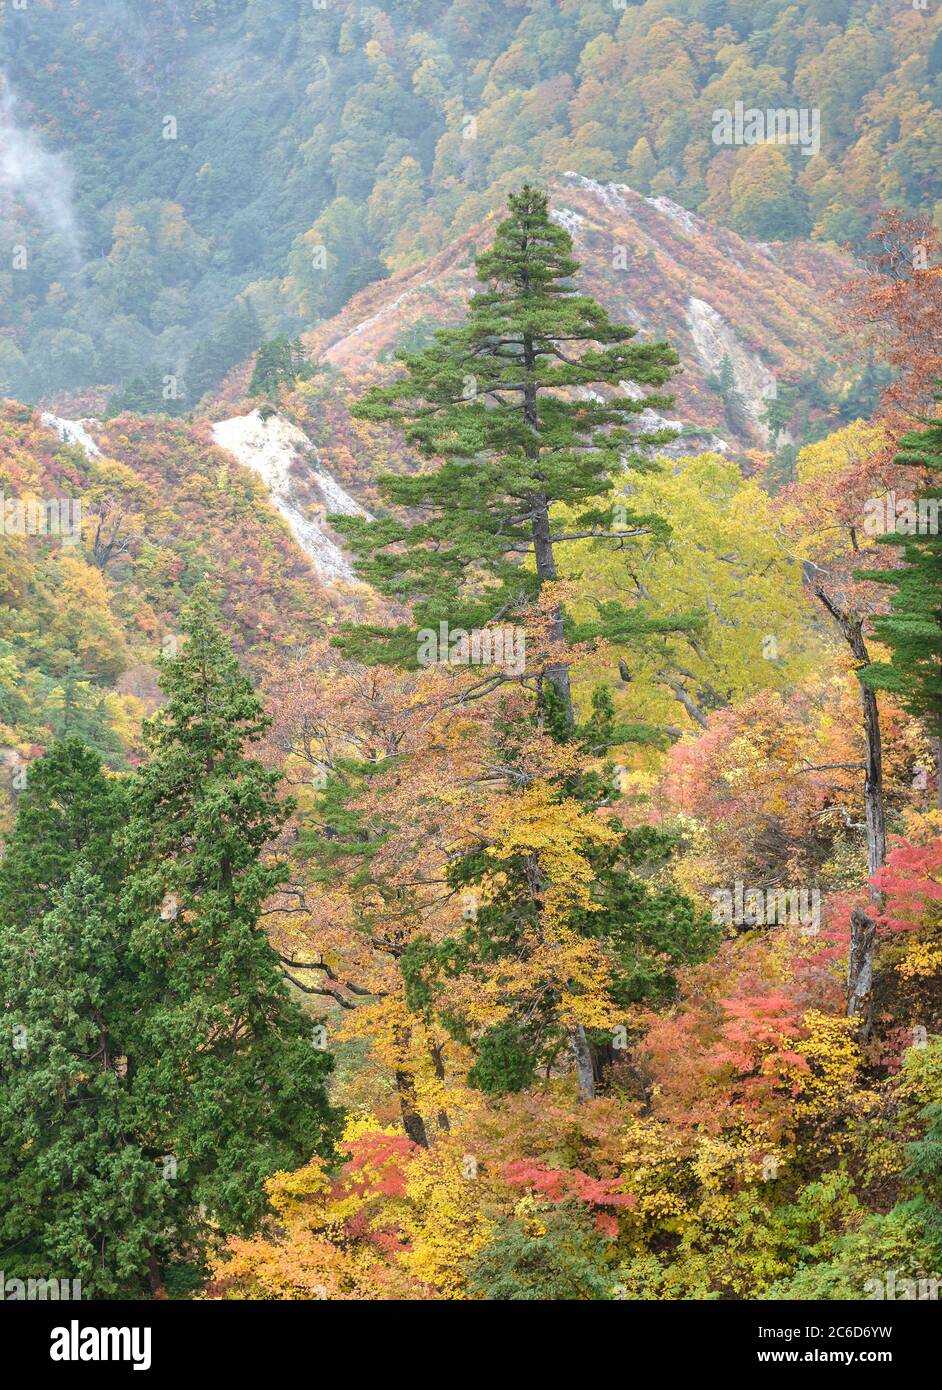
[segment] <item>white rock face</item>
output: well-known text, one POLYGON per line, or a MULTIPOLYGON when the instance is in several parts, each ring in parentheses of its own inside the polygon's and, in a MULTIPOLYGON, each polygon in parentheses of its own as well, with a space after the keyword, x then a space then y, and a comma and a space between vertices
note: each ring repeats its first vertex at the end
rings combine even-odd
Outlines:
POLYGON ((648 197, 644 200, 664 215, 690 235, 696 235, 703 225, 702 221, 693 213, 679 204, 664 196, 648 197))
POLYGON ((574 238, 578 235, 582 224, 585 220, 584 216, 569 208, 561 207, 551 210, 550 219, 564 229, 574 238))
POLYGON ((322 517, 328 512, 369 517, 369 513, 353 499, 321 464, 317 450, 302 430, 276 413, 264 420, 256 408, 251 413, 215 423, 212 430, 214 441, 233 455, 241 464, 254 470, 268 486, 272 502, 287 522, 297 542, 308 556, 321 578, 328 580, 354 580, 354 574, 349 561, 338 545, 325 534, 322 517))
POLYGON ((101 457, 101 450, 89 433, 87 427, 97 425, 98 421, 94 419, 71 420, 59 417, 47 412, 41 415, 41 423, 55 433, 66 444, 81 447, 89 457, 101 457))
POLYGON ((754 353, 750 352, 739 340, 734 331, 719 312, 704 301, 691 296, 687 310, 687 323, 700 361, 713 373, 719 372, 725 357, 729 358, 737 389, 742 398, 746 413, 764 443, 768 443, 768 430, 761 418, 767 401, 776 395, 775 377, 754 353))

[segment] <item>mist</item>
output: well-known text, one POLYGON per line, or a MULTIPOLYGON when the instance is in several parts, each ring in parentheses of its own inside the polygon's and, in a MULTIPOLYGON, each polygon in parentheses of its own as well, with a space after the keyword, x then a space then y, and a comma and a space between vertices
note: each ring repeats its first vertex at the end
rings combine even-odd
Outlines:
POLYGON ((31 210, 48 230, 59 235, 77 261, 80 257, 79 237, 72 196, 73 175, 67 161, 60 155, 46 150, 38 136, 18 120, 16 98, 6 74, 0 71, 0 202, 20 201, 31 210))

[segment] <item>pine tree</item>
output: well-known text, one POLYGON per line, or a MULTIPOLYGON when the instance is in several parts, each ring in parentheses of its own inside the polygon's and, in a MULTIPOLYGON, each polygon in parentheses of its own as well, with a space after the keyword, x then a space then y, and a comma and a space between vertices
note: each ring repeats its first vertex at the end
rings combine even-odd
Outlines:
POLYGON ((942 420, 921 417, 926 428, 904 435, 895 462, 903 467, 923 470, 924 484, 917 492, 911 534, 888 533, 879 538, 882 543, 900 547, 902 564, 899 568, 863 572, 863 577, 878 581, 892 590, 889 613, 874 620, 876 638, 891 649, 889 662, 873 662, 862 670, 861 677, 872 689, 891 691, 910 712, 924 720, 931 737, 942 738, 942 535, 939 530, 939 517, 942 510, 942 485, 936 481, 942 471, 942 420))
MULTIPOLYGON (((493 247, 476 262, 486 289, 470 301, 466 325, 437 331, 432 347, 399 354, 406 374, 390 385, 372 389, 354 411, 364 418, 398 423, 424 456, 441 460, 437 469, 411 478, 383 477, 380 490, 390 502, 424 513, 423 520, 332 518, 351 543, 361 575, 390 597, 411 603, 414 625, 346 627, 337 644, 367 663, 418 664, 417 628, 474 630, 524 612, 557 576, 556 547, 568 540, 587 538, 609 545, 627 534, 665 535, 659 518, 633 515, 609 497, 614 479, 629 470, 654 467, 647 450, 673 436, 671 431, 635 432, 631 422, 646 408, 668 409, 670 397, 614 394, 604 400, 593 387, 662 386, 679 360, 666 343, 633 344, 635 329, 612 324, 600 305, 574 288, 570 236, 550 220, 545 195, 527 186, 510 198, 510 217, 498 227, 493 247)), ((542 947, 547 880, 533 853, 522 852, 502 861, 503 890, 485 903, 460 938, 436 945, 418 940, 401 961, 410 1004, 417 1012, 436 1009, 447 978, 467 972, 484 979, 502 958, 527 962, 531 984, 501 997, 506 1016, 474 1037, 460 1017, 441 1012, 444 1024, 478 1052, 469 1080, 488 1092, 519 1090, 568 1043, 576 1057, 581 1090, 593 1092, 593 1065, 584 1029, 560 1015, 560 990, 551 980, 559 955, 542 947)), ((632 873, 647 856, 658 859, 660 848, 627 832, 609 852, 586 850, 595 872, 593 912, 574 915, 570 927, 584 937, 606 937, 613 957, 613 997, 638 997, 644 975, 653 993, 664 992, 672 961, 703 957, 712 939, 687 900, 664 905, 667 922, 632 873), (645 928, 653 928, 650 951, 644 945, 645 928), (631 900, 628 921, 615 921, 631 900)), ((597 691, 590 720, 577 726, 570 687, 569 643, 603 636, 620 642, 650 632, 688 630, 697 622, 691 614, 657 621, 613 601, 600 606, 593 620, 575 625, 558 605, 551 613, 550 655, 541 670, 526 672, 538 691, 529 725, 550 730, 557 741, 574 743, 588 763, 647 731, 617 723, 607 692, 597 691)), ((613 768, 556 778, 551 796, 561 808, 579 803, 590 812, 611 799, 613 768)), ((452 862, 448 879, 455 890, 472 888, 490 873, 488 855, 473 852, 452 862)), ((514 770, 526 728, 500 728, 496 762, 514 770)), ((532 779, 521 765, 516 784, 525 789, 532 779)))
MULTIPOLYGON (((522 610, 557 573, 554 549, 563 540, 586 535, 611 538, 660 526, 657 519, 616 512, 607 499, 613 480, 627 469, 652 467, 644 451, 674 436, 669 430, 632 434, 630 422, 646 408, 668 409, 672 399, 664 395, 599 397, 591 388, 627 384, 662 387, 679 361, 676 352, 663 342, 634 344, 635 328, 612 324, 603 308, 571 285, 578 263, 571 257, 571 236, 549 218, 546 195, 527 185, 510 199, 510 217, 498 227, 493 247, 477 259, 477 274, 489 287, 471 299, 465 326, 437 331, 434 344, 422 352, 398 354, 406 369, 404 377, 369 392, 353 411, 363 418, 397 423, 425 456, 444 460, 436 470, 410 479, 385 475, 378 482, 387 501, 424 512, 427 519, 414 525, 388 518, 370 522, 360 517, 332 517, 359 560, 359 574, 388 596, 410 601, 417 627, 475 629, 522 610), (579 509, 573 528, 555 525, 554 506, 579 509), (489 582, 468 585, 469 574, 489 582), (521 557, 532 557, 532 569, 521 565, 521 557)), ((417 664, 416 627, 407 624, 394 629, 348 628, 340 640, 349 654, 375 662, 417 664)), ((553 632, 559 655, 544 673, 568 722, 572 712, 562 610, 556 611, 553 632)), ((638 630, 638 614, 612 605, 594 631, 617 640, 638 630)))

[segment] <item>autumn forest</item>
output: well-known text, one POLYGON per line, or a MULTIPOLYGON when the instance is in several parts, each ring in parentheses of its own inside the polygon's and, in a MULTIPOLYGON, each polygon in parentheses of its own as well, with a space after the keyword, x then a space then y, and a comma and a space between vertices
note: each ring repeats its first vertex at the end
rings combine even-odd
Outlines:
POLYGON ((71 1301, 53 1314, 52 1360, 109 1360, 108 1347, 67 1324, 113 1302, 175 1307, 209 1326, 215 1305, 287 1304, 607 1301, 634 1327, 639 1304, 750 1305, 772 1341, 780 1322, 856 1325, 941 1296, 942 1270, 942 20, 932 5, 719 0, 255 1, 27 3, 0 15, 0 1303, 71 1301))

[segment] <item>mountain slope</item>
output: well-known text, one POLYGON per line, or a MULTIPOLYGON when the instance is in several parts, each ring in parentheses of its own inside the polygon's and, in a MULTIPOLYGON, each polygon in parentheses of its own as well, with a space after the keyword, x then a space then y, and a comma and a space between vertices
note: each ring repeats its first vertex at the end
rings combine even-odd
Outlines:
MULTIPOLYGON (((829 297, 850 271, 850 263, 839 254, 805 242, 755 243, 707 222, 663 198, 647 198, 629 188, 570 174, 549 189, 554 217, 570 231, 581 267, 576 283, 603 303, 614 320, 634 324, 642 337, 667 338, 681 353, 682 370, 671 386, 676 395, 675 420, 685 431, 670 451, 691 452, 708 447, 766 451, 774 447, 764 416, 770 400, 789 388, 784 413, 796 438, 841 421, 842 401, 855 372, 845 361, 838 307, 829 297), (730 381, 723 384, 724 360, 730 381)), ((321 447, 325 465, 356 492, 371 472, 364 453, 386 454, 389 466, 408 466, 389 434, 351 422, 336 407, 336 395, 354 395, 390 371, 393 351, 426 343, 436 327, 459 320, 467 299, 478 287, 472 258, 488 244, 496 219, 489 218, 429 261, 362 290, 336 317, 309 332, 303 341, 313 361, 330 367, 327 377, 298 385, 287 407, 321 447)), ((245 387, 245 370, 232 380, 228 401, 245 387)))
POLYGON ((0 391, 32 399, 152 373, 177 377, 186 410, 265 337, 331 316, 365 283, 430 258, 464 234, 526 178, 551 181, 570 168, 676 202, 749 236, 816 238, 860 247, 881 204, 929 212, 942 196, 942 14, 936 6, 874 5, 857 0, 618 0, 324 0, 36 0, 0 8, 0 244, 10 248, 0 272, 0 391), (820 113, 820 150, 716 144, 713 111, 748 106, 813 110, 820 113))
POLYGON ((332 477, 320 464, 317 451, 300 429, 277 414, 266 415, 256 409, 249 413, 214 423, 212 432, 215 442, 260 476, 266 484, 273 504, 288 523, 295 540, 311 561, 319 576, 326 581, 355 579, 352 567, 341 549, 324 531, 322 520, 327 511, 349 515, 370 516, 332 477))
POLYGON ((0 834, 4 828, 19 769, 60 734, 78 733, 116 768, 133 763, 140 754, 140 720, 158 701, 155 658, 173 646, 179 609, 202 575, 211 575, 219 589, 230 636, 245 661, 260 675, 269 661, 324 634, 335 620, 343 592, 325 588, 259 476, 214 442, 209 424, 124 416, 109 422, 64 420, 9 401, 0 404, 0 615, 0 834), (81 505, 81 536, 77 524, 71 498, 81 505), (22 519, 17 504, 36 504, 22 519), (68 501, 68 527, 59 501, 68 501))

